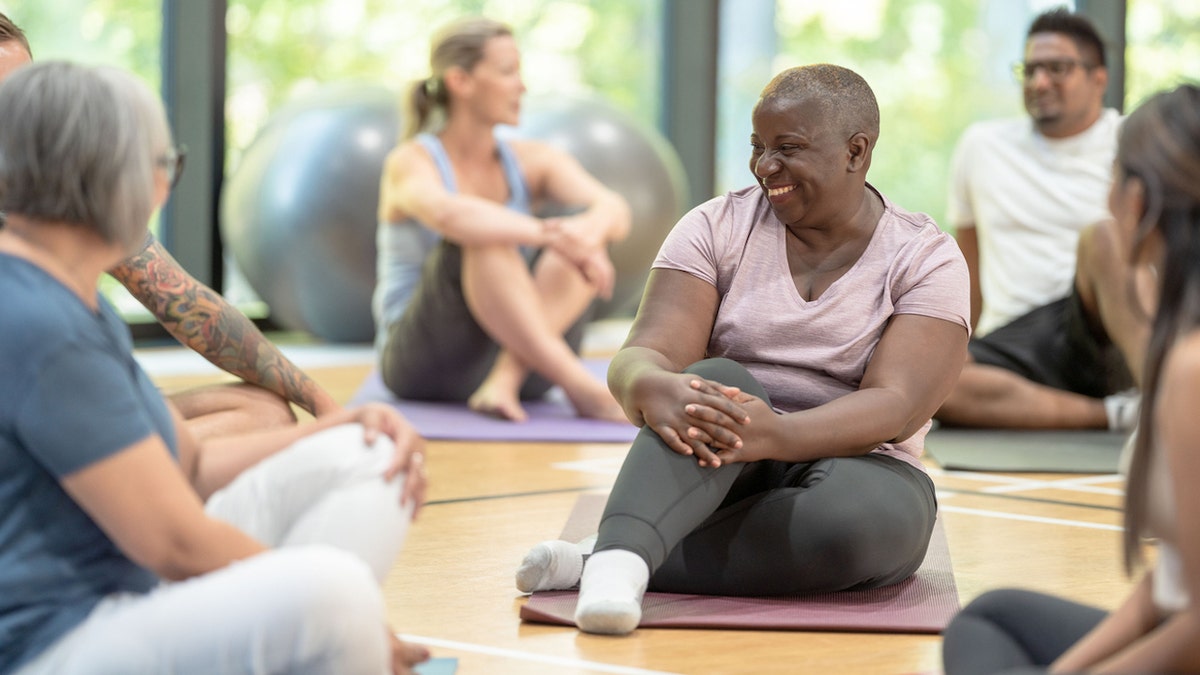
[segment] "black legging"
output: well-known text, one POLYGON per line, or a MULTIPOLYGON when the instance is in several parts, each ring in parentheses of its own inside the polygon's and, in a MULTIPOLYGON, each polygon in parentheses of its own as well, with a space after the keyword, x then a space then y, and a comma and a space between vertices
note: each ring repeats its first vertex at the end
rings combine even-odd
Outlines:
MULTIPOLYGON (((631 550, 645 559, 652 573, 650 591, 751 596, 784 595, 884 586, 909 578, 922 564, 937 514, 933 483, 923 471, 902 461, 879 454, 796 463, 769 460, 707 468, 669 448, 655 432, 643 427, 630 449, 609 498, 599 529, 596 551, 615 548, 631 550)), ((727 359, 708 359, 684 371, 739 388, 769 402, 766 392, 744 367, 727 359)))
POLYGON ((1012 589, 987 592, 973 601, 954 618, 944 632, 943 659, 945 675, 985 675, 1041 672, 1098 624, 1107 614, 1102 610, 1041 593, 1012 589))

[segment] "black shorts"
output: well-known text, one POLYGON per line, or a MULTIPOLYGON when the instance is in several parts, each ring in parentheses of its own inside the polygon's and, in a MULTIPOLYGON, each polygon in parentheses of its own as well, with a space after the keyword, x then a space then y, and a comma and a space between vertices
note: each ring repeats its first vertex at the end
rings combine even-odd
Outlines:
MULTIPOLYGON (((475 320, 467 305, 462 288, 462 248, 443 239, 424 262, 421 279, 403 316, 388 328, 386 342, 381 353, 381 375, 388 388, 398 397, 413 400, 466 401, 484 380, 500 351, 500 347, 475 320)), ((554 384, 534 373, 529 377, 520 393, 522 399, 541 398, 554 384)), ((591 316, 590 309, 580 317, 564 336, 571 348, 578 354, 582 342, 583 330, 591 316)), ((527 256, 531 266, 535 263, 538 251, 527 256)))
POLYGON ((1122 355, 1106 334, 1096 331, 1090 326, 1077 291, 1073 289, 1067 297, 1037 308, 984 336, 970 341, 968 350, 976 362, 1009 370, 1039 384, 1092 397, 1099 398, 1134 387, 1133 380, 1122 355))

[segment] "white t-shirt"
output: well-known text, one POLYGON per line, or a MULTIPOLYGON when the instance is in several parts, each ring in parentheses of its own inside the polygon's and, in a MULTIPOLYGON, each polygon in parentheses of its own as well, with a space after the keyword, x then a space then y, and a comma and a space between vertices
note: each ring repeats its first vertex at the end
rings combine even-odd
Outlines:
MULTIPOLYGON (((684 271, 716 287, 721 297, 708 345, 708 357, 726 357, 743 365, 764 386, 775 408, 787 412, 812 408, 857 390, 874 351, 892 315, 918 314, 969 326, 968 272, 957 244, 926 215, 907 212, 884 198, 885 210, 866 250, 852 267, 815 300, 806 301, 796 289, 787 260, 786 228, 776 217, 760 187, 752 186, 712 199, 687 213, 668 235, 652 267, 684 271)), ((920 432, 902 442, 884 444, 875 450, 918 465, 929 423, 920 432)))
POLYGON ((980 276, 983 305, 976 335, 984 335, 1035 308, 1068 295, 1073 283, 1079 232, 1087 226, 1110 217, 1106 204, 1121 117, 1117 110, 1105 109, 1097 122, 1080 134, 1064 139, 1049 139, 1036 131, 1029 117, 980 122, 967 128, 954 154, 947 220, 956 229, 975 227, 978 236, 980 276))

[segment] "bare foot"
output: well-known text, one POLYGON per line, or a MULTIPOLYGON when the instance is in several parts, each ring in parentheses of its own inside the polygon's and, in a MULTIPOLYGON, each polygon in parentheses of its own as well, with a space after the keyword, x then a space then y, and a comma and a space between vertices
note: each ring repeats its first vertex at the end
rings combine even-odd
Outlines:
POLYGON ((568 392, 568 398, 580 417, 617 422, 629 422, 623 410, 613 397, 606 386, 598 382, 594 382, 581 391, 568 392))
POLYGON ((528 416, 521 404, 517 393, 509 388, 501 386, 488 377, 468 399, 469 408, 478 412, 499 417, 517 422, 527 422, 528 416))
POLYGON ((398 674, 408 674, 413 672, 413 667, 420 663, 427 661, 430 657, 430 652, 423 646, 402 641, 389 630, 392 665, 392 672, 398 674))

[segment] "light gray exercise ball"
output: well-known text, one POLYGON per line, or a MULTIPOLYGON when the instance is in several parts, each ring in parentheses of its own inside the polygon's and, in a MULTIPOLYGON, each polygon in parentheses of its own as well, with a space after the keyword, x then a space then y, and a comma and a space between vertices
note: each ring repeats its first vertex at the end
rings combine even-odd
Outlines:
POLYGON ((375 285, 375 237, 379 184, 385 157, 397 141, 399 123, 396 93, 388 88, 358 85, 326 85, 281 108, 268 119, 225 184, 221 202, 221 229, 224 241, 251 287, 269 305, 273 322, 288 329, 305 331, 332 342, 369 342, 375 333, 369 302, 375 285))
POLYGON ((531 96, 524 102, 521 122, 516 131, 519 136, 543 141, 559 148, 576 158, 588 172, 627 200, 631 208, 632 224, 629 237, 611 246, 611 255, 616 271, 616 287, 611 301, 598 305, 596 317, 632 316, 636 311, 650 267, 662 242, 688 204, 687 179, 677 152, 664 137, 598 97, 576 96, 531 96))
MULTIPOLYGON (((369 342, 375 334, 370 307, 375 281, 378 190, 384 159, 397 140, 400 126, 399 94, 388 88, 369 85, 325 85, 281 108, 268 119, 225 184, 221 202, 221 230, 224 241, 251 287, 270 306, 272 320, 285 328, 305 331, 329 342, 369 342)), ((633 316, 650 266, 659 246, 687 204, 686 180, 676 151, 659 135, 597 97, 530 97, 524 104, 521 125, 508 134, 547 142, 573 155, 593 176, 629 200, 633 220, 629 237, 611 248, 618 281, 611 301, 599 305, 594 317, 633 316)))

